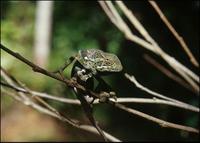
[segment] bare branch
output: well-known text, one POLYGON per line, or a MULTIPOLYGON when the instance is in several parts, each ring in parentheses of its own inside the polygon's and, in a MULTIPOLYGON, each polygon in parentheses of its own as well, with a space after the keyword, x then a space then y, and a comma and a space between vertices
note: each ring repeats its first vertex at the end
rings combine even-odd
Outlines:
MULTIPOLYGON (((154 40, 149 34, 146 30, 142 25, 133 14, 125 5, 122 1, 116 1, 116 2, 120 8, 124 13, 126 16, 135 27, 138 32, 140 32, 143 37, 150 43, 154 43, 155 44, 156 42, 154 40)), ((158 49, 158 47, 154 47, 154 51, 158 49)))
POLYGON ((199 93, 199 86, 192 80, 193 79, 198 82, 199 82, 199 79, 197 75, 183 65, 179 62, 173 57, 172 57, 163 51, 155 41, 148 33, 142 25, 137 19, 134 15, 125 5, 122 1, 116 1, 116 2, 121 9, 127 17, 135 27, 143 36, 146 40, 150 42, 154 47, 154 51, 153 52, 158 54, 159 55, 176 71, 187 81, 194 87, 194 89, 198 91, 199 93), (180 74, 184 72, 186 73, 184 74, 180 74), (192 78, 191 80, 190 77, 192 78), (186 76, 183 76, 184 75, 186 76))
MULTIPOLYGON (((115 105, 114 106, 124 110, 130 113, 135 114, 149 120, 157 123, 163 127, 169 127, 184 130, 186 131, 198 133, 199 132, 198 130, 191 127, 189 127, 172 123, 156 118, 147 114, 141 112, 134 109, 132 109, 118 103, 117 103, 110 101, 108 102, 113 105, 115 105)), ((29 100, 21 101, 26 105, 28 105, 40 111, 41 112, 57 118, 65 122, 68 122, 65 117, 60 116, 62 115, 55 114, 55 113, 44 108, 43 107, 36 104, 31 100, 27 98, 29 100)), ((82 129, 93 132, 93 131, 99 133, 95 130, 93 129, 95 128, 87 125, 78 125, 78 128, 82 129), (89 130, 88 129, 89 126, 89 130), (88 128, 85 128, 86 127, 88 128)), ((104 132, 104 134, 106 134, 106 137, 111 137, 110 141, 111 140, 120 141, 114 137, 104 132)), ((11 94, 11 96, 20 101, 22 99, 16 98, 16 94, 10 93, 6 93, 9 95, 11 94)), ((74 125, 74 124, 72 121, 72 125, 76 127, 77 127, 77 124, 74 125)), ((3 92, 5 92, 4 89, 3 92)))
POLYGON ((159 124, 160 126, 165 127, 178 129, 190 132, 199 133, 199 130, 191 127, 181 125, 165 121, 160 119, 144 113, 131 108, 129 108, 121 104, 112 102, 113 105, 118 108, 128 112, 132 114, 134 114, 144 118, 151 121, 159 124))
MULTIPOLYGON (((46 70, 39 67, 35 65, 17 53, 17 54, 12 51, 1 45, 2 50, 3 49, 13 56, 25 63, 32 67, 33 69, 37 69, 33 71, 36 71, 45 75, 53 78, 63 82, 70 87, 75 87, 83 91, 84 92, 88 93, 94 96, 95 97, 99 97, 99 94, 95 93, 92 91, 85 89, 86 88, 82 86, 75 82, 76 81, 71 80, 63 79, 57 76, 53 73, 46 71, 46 70)), ((175 128, 188 131, 198 133, 198 131, 197 130, 190 127, 188 127, 172 123, 167 122, 168 127, 175 128)), ((28 104, 26 105, 31 105, 31 106, 36 108, 29 100, 27 96, 23 95, 24 97, 25 102, 24 103, 28 104)), ((153 120, 155 117, 148 115, 147 114, 146 118, 151 117, 151 119, 148 119, 155 122, 160 122, 156 120, 153 120)), ((140 113, 142 114, 135 114, 143 117, 145 113, 140 113)), ((75 125, 67 120, 71 125, 77 126, 75 123, 75 125)), ((115 102, 109 101, 107 102, 112 104, 115 102)), ((57 116, 63 120, 63 117, 57 116)), ((133 109, 134 111, 139 112, 141 111, 138 111, 133 109)), ((20 92, 19 92, 19 94, 24 94, 20 92)), ((78 126, 78 128, 82 128, 80 127, 78 126)), ((121 105, 124 107, 126 106, 121 105)), ((176 103, 180 102, 178 101, 176 103)), ((161 120, 162 122, 164 121, 162 120, 161 120)), ((118 105, 117 103, 116 105, 118 105)), ((190 108, 192 108, 191 106, 190 108)), ((181 102, 179 103, 180 104, 181 102)))
MULTIPOLYGON (((119 18, 120 16, 117 12, 112 3, 112 2, 105 1, 105 2, 103 3, 107 3, 107 7, 109 7, 110 8, 105 9, 105 8, 102 10, 107 11, 110 9, 110 13, 113 13, 113 15, 117 21, 117 26, 121 32, 122 31, 125 34, 126 38, 138 44, 160 56, 177 72, 198 92, 199 92, 199 87, 194 81, 198 82, 199 84, 199 80, 198 76, 189 69, 176 60, 175 58, 170 56, 162 50, 159 46, 147 32, 130 10, 124 5, 122 1, 115 1, 127 17, 139 32, 143 35, 146 40, 150 42, 150 43, 147 42, 133 34, 130 30, 126 24, 122 19, 123 18, 119 18)), ((106 5, 106 4, 103 6, 105 7, 106 5)))
MULTIPOLYGON (((5 81, 9 82, 9 84, 5 84, 1 83, 1 85, 7 85, 7 87, 9 87, 16 90, 16 94, 13 93, 3 89, 2 89, 1 93, 2 92, 6 93, 2 95, 8 95, 21 102, 28 106, 29 106, 41 112, 49 115, 59 119, 62 121, 67 123, 77 128, 82 129, 89 132, 94 133, 98 135, 99 135, 99 132, 93 126, 87 125, 83 125, 74 120, 67 118, 69 117, 64 116, 60 113, 54 108, 42 100, 42 101, 39 102, 43 102, 48 109, 45 108, 34 102, 32 99, 35 95, 27 88, 28 89, 21 88, 23 87, 16 88, 17 86, 7 74, 1 70, 2 71, 0 72, 4 74, 2 76, 6 79, 10 79, 5 81), (27 97, 24 93, 33 95, 32 96, 32 97, 28 96, 27 97), (13 85, 8 85, 10 84, 12 84, 13 85), (29 90, 27 92, 27 89, 29 90), (22 96, 23 94, 23 98, 22 96), (20 96, 17 96, 18 95, 20 96)), ((113 142, 120 142, 120 140, 113 136, 109 134, 102 130, 107 138, 109 140, 113 142)))
POLYGON ((125 73, 125 77, 135 84, 136 86, 137 87, 146 92, 152 95, 166 100, 174 102, 183 106, 186 106, 186 108, 191 108, 193 110, 200 110, 196 107, 188 104, 172 98, 167 97, 159 93, 153 91, 145 87, 138 82, 133 75, 131 77, 129 74, 125 73))
MULTIPOLYGON (((113 5, 111 1, 99 1, 99 3, 112 22, 117 28, 125 34, 126 38, 136 43, 160 56, 180 75, 186 80, 195 91, 195 92, 199 92, 199 87, 197 83, 199 83, 199 79, 198 75, 197 75, 174 58, 164 52, 149 34, 143 26, 137 19, 129 9, 125 6, 123 2, 119 1, 116 2, 122 11, 141 34, 145 38, 142 39, 132 33, 130 29, 121 17, 113 5)), ((21 102, 41 112, 49 115, 54 117, 75 127, 94 133, 99 135, 99 132, 92 126, 86 125, 82 125, 75 122, 75 121, 64 116, 51 106, 38 97, 42 97, 66 103, 80 105, 80 101, 78 100, 64 98, 60 97, 56 97, 45 93, 40 93, 21 86, 15 83, 16 81, 11 78, 11 75, 3 78, 5 78, 8 83, 0 82, 4 87, 8 87, 15 90, 16 94, 9 92, 3 88, 4 95, 8 95, 21 102), (46 108, 34 102, 32 97, 36 97, 46 108), (31 97, 27 95, 33 95, 31 97)), ((165 99, 165 100, 154 98, 150 99, 140 98, 119 98, 115 102, 112 98, 107 102, 110 104, 129 113, 142 117, 153 122, 157 123, 163 127, 173 128, 182 130, 190 132, 199 133, 199 130, 194 128, 165 121, 160 119, 136 110, 125 106, 118 103, 142 103, 163 104, 181 108, 195 112, 199 112, 199 108, 182 102, 172 98, 167 97, 161 94, 155 92, 141 85, 134 77, 129 75, 125 72, 125 77, 135 84, 140 89, 154 96, 165 99)), ((72 79, 63 78, 36 65, 17 53, 16 53, 2 45, 0 48, 29 66, 35 71, 60 81, 68 86, 68 87, 73 88, 75 87, 80 90, 93 96, 98 98, 99 94, 87 89, 72 79)), ((103 131, 107 138, 111 141, 115 142, 119 142, 120 140, 103 131)), ((178 34, 179 43, 184 42, 178 34)), ((191 61, 198 65, 194 60, 190 54, 191 61)), ((182 82, 183 80, 177 77, 178 81, 182 82)), ((95 104, 99 103, 98 100, 93 101, 95 104)), ((188 85, 189 84, 183 84, 188 85)))
POLYGON ((100 5, 101 5, 103 9, 110 19, 113 24, 115 24, 115 26, 119 26, 117 24, 117 21, 114 17, 114 16, 110 11, 106 5, 104 1, 98 1, 100 5))
POLYGON ((42 74, 53 78, 64 83, 69 87, 73 88, 75 87, 84 93, 84 92, 86 93, 90 93, 93 97, 97 97, 98 99, 99 95, 98 94, 90 90, 88 90, 84 87, 82 85, 78 84, 76 80, 73 79, 73 78, 69 80, 70 79, 64 79, 61 77, 52 72, 50 72, 36 65, 25 58, 18 53, 16 53, 11 50, 7 48, 1 44, 1 49, 2 49, 19 60, 31 67, 32 67, 33 71, 37 72, 42 74))
POLYGON ((177 32, 168 20, 159 7, 156 3, 155 1, 149 0, 148 0, 151 5, 158 14, 162 20, 168 28, 172 33, 174 36, 178 41, 181 45, 183 49, 186 53, 190 59, 191 63, 197 67, 199 67, 199 64, 195 58, 192 53, 189 49, 184 40, 177 32))
MULTIPOLYGON (((93 126, 81 124, 81 125, 74 124, 73 122, 73 124, 69 123, 67 119, 66 118, 61 116, 61 115, 56 114, 56 113, 41 106, 35 103, 30 100, 26 101, 28 100, 23 100, 19 98, 16 94, 9 92, 10 93, 3 91, 6 95, 10 96, 15 99, 31 107, 40 112, 56 118, 71 125, 75 127, 83 130, 86 131, 99 135, 99 133, 93 126)), ((115 142, 120 142, 122 141, 117 138, 111 135, 104 131, 103 131, 105 135, 110 141, 115 142)))
MULTIPOLYGON (((126 98, 117 98, 117 101, 116 101, 113 99, 108 99, 112 101, 112 102, 121 103, 140 103, 157 104, 162 104, 177 107, 192 111, 197 112, 199 112, 200 111, 199 108, 195 107, 191 108, 190 106, 187 106, 170 101, 163 100, 155 98, 151 99, 147 98, 128 98, 124 97, 126 98)), ((61 102, 70 104, 81 105, 79 100, 75 99, 64 98, 62 97, 57 97, 53 95, 45 94, 47 93, 42 93, 30 90, 28 91, 25 89, 15 86, 14 86, 1 82, 1 85, 8 87, 17 91, 22 92, 28 94, 30 93, 32 96, 36 96, 45 98, 50 99, 61 102)), ((92 103, 97 104, 99 103, 99 100, 97 99, 92 103)))
POLYGON ((179 77, 166 68, 162 65, 160 64, 155 60, 151 57, 149 55, 145 54, 144 57, 145 60, 157 68, 162 72, 168 77, 172 79, 187 89, 189 89, 191 91, 197 93, 195 94, 199 94, 199 93, 189 86, 188 83, 187 83, 179 77))
MULTIPOLYGON (((126 23, 121 19, 119 20, 120 19, 116 20, 116 19, 113 14, 108 14, 109 13, 113 13, 109 10, 108 5, 107 8, 103 8, 106 7, 107 4, 106 3, 105 1, 98 1, 102 7, 103 9, 110 19, 115 19, 115 23, 114 23, 119 30, 123 32, 127 39, 128 39, 135 42, 140 45, 144 47, 145 48, 146 48, 151 51, 154 51, 154 47, 149 43, 135 35, 134 35, 128 27, 126 23), (114 16, 112 17, 111 17, 112 15, 114 16)), ((116 11, 114 7, 111 8, 114 9, 116 11)), ((111 5, 110 3, 109 5, 111 5)))

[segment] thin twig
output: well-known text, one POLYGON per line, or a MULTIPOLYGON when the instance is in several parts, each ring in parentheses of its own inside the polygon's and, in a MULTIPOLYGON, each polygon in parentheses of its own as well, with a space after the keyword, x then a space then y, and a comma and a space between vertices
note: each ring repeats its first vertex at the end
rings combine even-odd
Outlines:
MULTIPOLYGON (((134 109, 132 109, 118 103, 117 103, 110 101, 109 102, 110 104, 115 106, 116 107, 124 110, 132 114, 135 114, 140 116, 144 118, 157 123, 163 127, 170 127, 187 131, 196 133, 200 133, 199 132, 198 130, 194 128, 181 125, 176 124, 162 120, 147 114, 141 112, 134 109)), ((65 122, 68 122, 68 118, 67 120, 66 118, 61 116, 60 114, 58 115, 56 111, 56 113, 42 107, 42 106, 36 104, 31 100, 28 97, 23 103, 32 107, 44 113, 60 119, 61 120, 65 122)), ((83 125, 78 125, 76 124, 74 125, 72 121, 72 123, 70 122, 73 126, 76 126, 81 129, 85 129, 83 125)), ((16 99, 15 96, 17 95, 10 93, 12 96, 13 97, 16 99)), ((20 92, 19 91, 18 88, 16 91, 20 92)), ((105 133, 106 132, 103 132, 107 135, 109 135, 105 133)), ((112 136, 111 135, 112 139, 114 138, 112 136)), ((115 141, 116 141, 116 137, 115 139, 114 137, 115 141)), ((17 100, 19 100, 18 97, 17 100)), ((52 110, 54 111, 56 109, 52 110)), ((29 93, 31 93, 30 91, 29 93)), ((4 93, 4 90, 3 91, 4 93)), ((110 135, 109 136, 110 138, 110 135)))
MULTIPOLYGON (((149 50, 153 52, 154 50, 154 46, 151 44, 142 39, 135 35, 131 32, 130 28, 128 28, 127 24, 120 18, 121 19, 116 19, 116 17, 112 14, 107 14, 109 13, 113 13, 108 9, 111 9, 107 6, 106 5, 106 2, 104 1, 98 1, 99 3, 102 7, 105 12, 110 19, 114 19, 116 20, 111 20, 111 22, 113 22, 118 29, 123 32, 127 39, 128 39, 135 42, 140 45, 149 50), (104 7, 108 7, 106 8, 104 7)), ((110 8, 116 11, 115 8, 111 7, 113 8, 110 8)), ((112 5, 111 3, 110 5, 112 5)), ((119 17, 118 15, 117 17, 119 17)))
POLYGON ((172 79, 187 89, 189 89, 191 91, 197 93, 195 94, 199 94, 199 93, 189 86, 188 83, 187 83, 179 77, 166 68, 162 65, 160 64, 155 60, 151 57, 149 55, 145 54, 144 57, 145 60, 154 66, 162 72, 168 77, 172 79))
POLYGON ((150 35, 142 25, 137 19, 134 15, 126 6, 122 1, 116 1, 116 2, 121 9, 127 17, 135 27, 142 35, 143 37, 153 45, 154 49, 154 51, 153 52, 161 56, 172 68, 176 71, 187 81, 194 87, 194 89, 198 91, 199 93, 199 86, 191 79, 193 79, 197 82, 199 82, 199 79, 197 75, 183 65, 179 62, 173 57, 172 57, 163 51, 156 42, 150 35), (185 72, 185 74, 181 74, 181 73, 185 72))
MULTIPOLYGON (((185 71, 181 70, 184 68, 180 68, 182 67, 177 63, 177 67, 175 68, 173 68, 176 72, 184 78, 191 86, 192 87, 193 87, 196 92, 199 92, 199 86, 192 78, 191 80, 191 76, 188 76, 188 75, 185 71)), ((167 56, 165 57, 168 62, 169 65, 172 66, 173 66, 173 64, 177 61, 173 58, 169 57, 167 59, 167 56)), ((187 70, 186 67, 184 70, 187 70)), ((199 79, 196 81, 199 82, 199 79)), ((197 77, 199 78, 198 75, 197 77)), ((198 93, 197 95, 199 95, 198 93)))
MULTIPOLYGON (((9 82, 8 86, 12 87, 16 87, 20 85, 21 86, 22 84, 12 76, 1 67, 1 76, 5 79, 8 84, 9 82)), ((24 102, 28 105, 30 104, 28 103, 33 101, 32 100, 33 94, 32 97, 29 97, 25 95, 27 94, 23 94, 25 93, 17 89, 15 89, 15 90, 24 102)), ((71 119, 65 116, 66 120, 71 124, 75 124, 71 119)), ((30 92, 28 88, 27 88, 28 90, 25 89, 21 87, 18 87, 24 91, 26 91, 26 93, 30 94, 30 92)))
POLYGON ((177 103, 183 106, 187 106, 187 108, 190 107, 188 108, 193 108, 194 110, 198 110, 198 108, 194 106, 188 104, 172 98, 165 96, 159 93, 153 91, 145 87, 139 83, 133 75, 131 77, 129 74, 125 73, 125 77, 130 80, 130 81, 136 85, 136 87, 137 87, 146 92, 152 95, 163 99, 177 103))
MULTIPOLYGON (((118 108, 128 112, 132 114, 138 115, 139 116, 151 121, 158 123, 160 126, 165 127, 172 127, 177 129, 184 130, 190 132, 199 133, 199 131, 197 129, 190 127, 176 124, 165 121, 154 117, 136 110, 126 107, 125 106, 118 103, 111 102, 113 103, 111 104, 118 108)), ((25 103, 23 104, 28 105, 37 110, 41 112, 57 118, 65 122, 69 122, 64 118, 62 118, 53 112, 49 110, 48 110, 41 106, 32 102, 28 101, 22 101, 18 99, 20 98, 16 98, 16 94, 11 93, 7 94, 9 93, 6 94, 9 95, 15 99, 19 101, 25 103)), ((87 125, 80 125, 76 128, 78 128, 98 134, 98 133, 94 127, 87 125)), ((116 138, 105 132, 104 133, 109 140, 115 142, 119 142, 120 140, 116 138)))
MULTIPOLYGON (((36 99, 38 100, 49 109, 54 112, 60 116, 63 115, 57 111, 49 105, 48 105, 43 101, 40 99, 36 99)), ((21 56, 21 59, 28 61, 25 63, 31 63, 28 65, 35 65, 23 57, 21 55, 17 54, 20 58, 21 56)), ((65 116, 66 119, 69 123, 74 124, 76 124, 72 122, 71 119, 65 116)), ((40 68, 40 71, 45 71, 45 70, 41 68, 39 67, 36 68, 39 69, 40 68)), ((26 99, 27 103, 30 103, 27 101, 29 101, 26 96, 23 97, 26 99)), ((26 92, 26 93, 30 94, 29 90, 25 90, 26 92)), ((102 129, 101 132, 99 132, 101 136, 103 131, 102 129)), ((65 82, 66 85, 69 85, 67 84, 69 83, 65 82)), ((64 81, 66 80, 62 78, 64 81)), ((10 51, 11 53, 13 52, 11 51, 10 51)), ((48 73, 48 71, 45 72, 48 73)), ((104 139, 106 138, 105 136, 104 139)), ((18 81, 17 83, 19 83, 18 81)), ((16 79, 15 80, 16 82, 16 79)))
MULTIPOLYGON (((64 117, 60 115, 56 114, 56 113, 41 106, 37 104, 30 100, 26 101, 28 100, 23 100, 19 98, 18 99, 18 95, 17 97, 16 94, 10 92, 10 93, 3 91, 2 92, 6 93, 2 95, 6 95, 10 96, 15 99, 19 101, 20 102, 25 103, 23 104, 27 105, 40 112, 56 118, 71 125, 75 127, 83 130, 86 131, 93 133, 97 135, 99 135, 99 133, 93 126, 81 124, 79 125, 72 123, 72 124, 67 121, 69 120, 64 117)), ((104 131, 103 131, 106 137, 112 142, 120 142, 122 141, 117 138, 104 131)))
MULTIPOLYGON (((168 101, 156 98, 151 99, 147 98, 129 98, 123 97, 125 98, 117 98, 117 101, 116 101, 113 99, 108 99, 110 100, 117 103, 140 103, 157 104, 162 104, 177 107, 192 111, 197 112, 199 112, 200 111, 199 108, 195 107, 191 108, 190 106, 187 106, 170 101, 168 101)), ((61 102, 70 104, 81 105, 79 100, 75 99, 72 99, 60 97, 55 97, 55 96, 44 93, 42 93, 30 90, 30 88, 28 92, 27 90, 16 86, 12 86, 8 84, 1 82, 0 84, 6 87, 8 87, 17 91, 22 92, 28 94, 30 94, 29 93, 35 97, 36 96, 45 98, 50 99, 61 102)), ((94 100, 93 104, 98 104, 99 102, 99 100, 97 99, 95 100, 94 100)))
MULTIPOLYGON (((133 25, 137 28, 135 29, 139 31, 137 32, 140 32, 143 37, 150 43, 155 43, 154 39, 153 39, 142 25, 133 14, 125 5, 122 1, 116 1, 116 3, 124 13, 128 19, 129 19, 132 24, 133 25)), ((154 51, 156 49, 158 49, 154 47, 154 51)))
POLYGON ((160 56, 177 72, 198 92, 199 92, 199 86, 192 80, 194 80, 197 82, 199 82, 199 80, 198 76, 186 67, 179 62, 174 58, 170 56, 162 50, 159 46, 147 32, 144 27, 143 27, 130 10, 124 5, 122 1, 116 1, 116 2, 128 18, 136 28, 144 37, 144 38, 151 43, 149 43, 142 39, 132 33, 125 22, 120 17, 113 5, 112 2, 105 1, 104 7, 105 7, 107 2, 107 9, 103 8, 103 10, 104 10, 110 19, 111 19, 110 16, 112 14, 108 15, 107 13, 113 13, 113 18, 114 16, 117 22, 117 26, 121 32, 122 31, 125 34, 126 38, 136 43, 160 56), (137 20, 137 22, 133 22, 135 21, 133 20, 137 20), (135 17, 134 19, 132 17, 135 17), (110 11, 108 12, 105 11, 110 11))
MULTIPOLYGON (((35 71, 45 75, 53 78, 63 82, 69 86, 70 87, 75 87, 79 89, 84 93, 85 92, 90 94, 93 95, 93 96, 98 98, 99 96, 99 94, 89 90, 85 89, 86 88, 80 85, 76 82, 72 80, 63 79, 58 76, 57 77, 54 73, 46 71, 45 69, 41 68, 36 65, 35 65, 20 55, 21 54, 16 53, 1 45, 1 48, 8 53, 18 59, 32 67, 33 69, 37 69, 33 71, 35 71)), ((170 126, 168 127, 175 128, 177 127, 175 125, 174 127, 172 123, 171 125, 173 126, 170 126)), ((191 130, 191 132, 195 132, 197 131, 191 130)), ((181 129, 183 128, 179 128, 177 129, 181 129)), ((138 113, 137 115, 139 115, 138 113)), ((153 121, 152 119, 151 121, 153 121)), ((182 126, 181 124, 180 126, 182 126)), ((189 129, 188 131, 190 131, 189 129)))
POLYGON ((129 108, 121 104, 112 102, 113 105, 118 108, 128 112, 132 114, 139 115, 139 116, 151 121, 158 123, 160 126, 165 127, 171 128, 171 127, 182 130, 190 132, 199 133, 199 130, 191 127, 181 125, 165 121, 160 119, 144 113, 131 108, 129 108))
POLYGON ((14 52, 11 50, 7 48, 1 44, 1 49, 2 49, 6 52, 13 56, 24 63, 31 67, 34 72, 37 72, 50 77, 62 82, 63 83, 67 85, 68 87, 73 88, 75 87, 81 91, 81 92, 86 93, 90 93, 93 97, 97 97, 98 98, 99 96, 100 95, 92 91, 87 89, 83 86, 78 83, 77 81, 72 78, 73 79, 66 79, 66 78, 64 79, 60 76, 59 76, 56 74, 52 72, 50 72, 36 65, 25 58, 18 53, 14 52))
POLYGON ((199 67, 199 63, 197 61, 188 47, 184 40, 178 33, 174 28, 166 17, 163 13, 161 9, 159 7, 155 1, 149 0, 148 0, 151 5, 158 14, 162 20, 168 28, 172 33, 174 36, 178 41, 182 47, 183 49, 186 53, 190 59, 191 63, 197 67, 199 67))
MULTIPOLYGON (((15 89, 15 90, 17 94, 13 94, 12 92, 9 92, 3 89, 2 92, 6 93, 6 95, 8 95, 21 102, 25 104, 26 105, 30 106, 35 109, 41 112, 57 118, 61 120, 62 121, 66 122, 71 125, 78 128, 94 133, 99 135, 99 132, 97 132, 96 128, 95 128, 92 126, 79 124, 74 121, 76 120, 69 119, 66 115, 64 116, 60 113, 54 108, 47 103, 45 102, 41 99, 39 99, 41 103, 46 105, 47 109, 34 102, 32 99, 32 97, 36 96, 33 94, 32 94, 31 90, 27 88, 25 89, 21 87, 18 88, 20 89, 15 89), (27 96, 23 93, 30 94, 33 96, 27 96), (21 97, 22 94, 23 96, 23 98, 19 98, 21 97), (19 94, 19 96, 16 95, 19 94)), ((14 79, 11 79, 10 75, 7 75, 2 69, 4 68, 1 68, 1 72, 4 79, 5 78, 7 82, 9 82, 9 84, 7 84, 10 87, 17 87, 17 85, 13 82, 15 81, 17 81, 18 84, 20 82, 15 79, 16 80, 12 81, 14 79), (12 84, 13 85, 9 85, 10 84, 12 84)), ((102 130, 108 139, 113 142, 119 142, 120 140, 113 136, 109 134, 102 130)))
POLYGON ((102 1, 98 1, 99 3, 102 7, 106 13, 109 17, 111 21, 111 22, 117 26, 118 26, 117 23, 117 22, 113 15, 109 10, 105 3, 102 1))

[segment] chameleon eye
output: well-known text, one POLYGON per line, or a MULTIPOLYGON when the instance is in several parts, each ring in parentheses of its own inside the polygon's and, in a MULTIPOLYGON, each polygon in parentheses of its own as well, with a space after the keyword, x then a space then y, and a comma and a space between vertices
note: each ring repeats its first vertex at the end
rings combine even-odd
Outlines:
POLYGON ((88 57, 84 57, 85 60, 88 60, 88 57))

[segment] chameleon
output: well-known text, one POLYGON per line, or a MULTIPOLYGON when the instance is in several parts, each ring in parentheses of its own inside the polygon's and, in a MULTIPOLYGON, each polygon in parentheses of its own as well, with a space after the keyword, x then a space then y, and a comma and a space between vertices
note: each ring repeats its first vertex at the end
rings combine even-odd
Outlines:
MULTIPOLYGON (((109 85, 101 78, 101 76, 106 75, 112 74, 113 73, 117 73, 122 71, 123 67, 119 59, 116 55, 109 53, 101 51, 103 50, 95 49, 88 49, 84 50, 79 50, 77 54, 75 56, 71 56, 66 62, 64 66, 58 71, 63 72, 68 65, 72 63, 74 63, 72 68, 71 77, 76 78, 77 82, 82 85, 88 89, 93 90, 97 91, 95 92, 100 92, 100 96, 99 100, 100 102, 104 102, 110 98, 110 97, 116 99, 115 92, 109 90, 111 90, 111 89, 109 85), (94 89, 94 79, 95 79, 99 82, 96 88, 94 89)), ((75 87, 74 86, 74 91, 77 97, 80 101, 83 108, 88 118, 93 125, 98 131, 105 141, 107 141, 107 139, 95 120, 92 114, 92 109, 91 104, 94 100, 95 99, 93 96, 93 100, 89 103, 88 98, 87 98, 89 95, 82 93, 75 87)))

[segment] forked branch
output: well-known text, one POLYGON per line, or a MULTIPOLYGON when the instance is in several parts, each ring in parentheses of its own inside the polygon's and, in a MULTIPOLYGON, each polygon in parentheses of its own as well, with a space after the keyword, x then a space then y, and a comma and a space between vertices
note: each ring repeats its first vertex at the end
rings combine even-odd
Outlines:
MULTIPOLYGON (((36 72, 38 72, 50 77, 51 77, 65 83, 66 84, 70 87, 75 87, 81 90, 90 94, 95 97, 99 97, 99 94, 94 92, 90 90, 84 89, 86 88, 80 85, 75 81, 66 79, 63 79, 55 74, 44 69, 39 67, 28 60, 20 55, 21 54, 16 53, 2 45, 1 44, 1 49, 2 49, 11 55, 25 63, 31 67, 36 72)), ((159 119, 160 120, 158 123, 158 118, 156 118, 150 115, 143 113, 142 115, 141 112, 134 109, 131 110, 137 111, 131 114, 136 114, 136 115, 144 117, 144 115, 146 115, 145 118, 148 118, 152 121, 160 124, 160 121, 162 121, 162 125, 164 124, 168 125, 164 127, 167 127, 174 128, 183 130, 196 133, 200 133, 199 132, 197 129, 190 127, 185 126, 172 123, 159 119)), ((128 109, 124 111, 129 111, 129 108, 122 105, 118 103, 115 104, 115 102, 109 101, 110 104, 120 108, 121 107, 126 108, 128 109), (117 105, 119 106, 116 106, 117 105)), ((28 99, 26 102, 26 104, 28 100, 29 106, 30 105, 35 105, 33 104, 28 99)), ((21 92, 18 93, 22 94, 21 92)), ((53 115, 56 117, 58 116, 53 115)), ((26 96, 25 100, 27 98, 26 96)), ((36 106, 32 106, 34 107, 36 106)), ((130 111, 129 113, 131 113, 130 111)))

